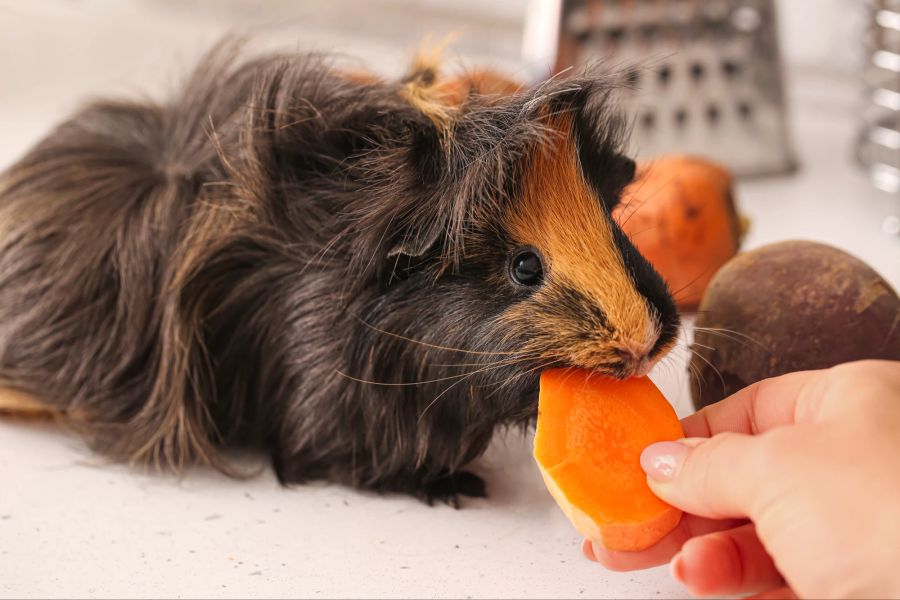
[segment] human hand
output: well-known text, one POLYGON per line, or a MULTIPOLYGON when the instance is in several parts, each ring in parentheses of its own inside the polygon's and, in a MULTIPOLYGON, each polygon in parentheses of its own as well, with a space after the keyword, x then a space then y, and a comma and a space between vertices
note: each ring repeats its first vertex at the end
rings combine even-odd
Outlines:
POLYGON ((652 490, 661 498, 686 512, 678 527, 650 549, 640 552, 611 552, 585 541, 584 555, 614 570, 641 569, 671 561, 672 575, 696 595, 723 595, 764 592, 780 597, 900 597, 900 361, 860 361, 825 370, 800 372, 761 381, 681 421, 687 439, 650 445, 640 458, 652 490))

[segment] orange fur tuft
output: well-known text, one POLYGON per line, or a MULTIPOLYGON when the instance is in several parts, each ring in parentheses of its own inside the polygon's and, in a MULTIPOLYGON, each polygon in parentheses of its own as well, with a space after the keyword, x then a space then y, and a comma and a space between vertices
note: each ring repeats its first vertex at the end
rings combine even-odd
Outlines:
POLYGON ((458 110, 472 95, 491 96, 502 98, 518 92, 522 87, 520 83, 494 70, 481 69, 444 79, 441 76, 444 52, 455 36, 449 35, 436 44, 430 46, 427 39, 415 57, 403 80, 404 84, 401 93, 412 106, 430 119, 447 140, 451 136, 452 123, 458 110))
POLYGON ((455 108, 446 104, 441 100, 437 84, 440 76, 443 53, 451 38, 445 38, 440 42, 430 47, 426 40, 415 57, 412 64, 403 80, 404 84, 401 93, 410 104, 430 119, 442 134, 448 135, 451 121, 455 108))
POLYGON ((440 82, 437 87, 436 94, 444 104, 457 107, 463 105, 472 95, 487 96, 501 99, 519 92, 523 88, 522 84, 496 71, 489 69, 480 69, 450 78, 440 82))
POLYGON ((0 416, 8 416, 20 418, 35 419, 40 419, 51 418, 58 415, 55 411, 51 410, 32 397, 10 390, 0 389, 0 416))

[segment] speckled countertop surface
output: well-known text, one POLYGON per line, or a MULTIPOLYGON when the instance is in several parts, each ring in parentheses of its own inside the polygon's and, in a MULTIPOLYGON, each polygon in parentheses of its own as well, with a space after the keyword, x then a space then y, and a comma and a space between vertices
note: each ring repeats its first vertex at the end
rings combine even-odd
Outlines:
MULTIPOLYGON (((530 457, 530 439, 517 435, 501 436, 474 469, 488 481, 490 499, 465 502, 463 510, 426 506, 405 497, 378 497, 324 484, 282 489, 259 456, 239 459, 261 467, 260 475, 241 482, 197 469, 179 480, 169 475, 149 475, 106 463, 89 453, 79 440, 50 425, 0 421, 0 597, 148 597, 548 597, 673 598, 685 595, 662 568, 635 573, 610 573, 580 557, 580 540, 544 488, 530 457)), ((850 162, 855 90, 847 82, 800 72, 792 78, 793 118, 799 155, 804 167, 795 177, 740 183, 737 197, 754 226, 747 240, 748 248, 787 237, 824 240, 848 250, 872 264, 895 286, 900 285, 900 241, 881 232, 883 217, 899 209, 898 200, 874 191, 850 162)), ((129 46, 150 46, 153 37, 136 25, 112 28, 96 25, 98 18, 126 18, 122 9, 89 1, 87 16, 72 12, 32 19, 0 4, 1 105, 5 134, 0 140, 0 164, 9 162, 94 84, 111 81, 138 90, 143 77, 125 68, 129 46), (82 72, 88 59, 111 68, 82 72)), ((676 351, 670 361, 651 374, 683 416, 690 410, 683 351, 676 351)), ((144 26, 160 28, 159 57, 200 43, 177 46, 172 39, 185 39, 194 23, 162 28, 158 16, 145 18, 144 26)), ((133 58, 137 66, 161 60, 146 52, 133 58)), ((209 26, 197 39, 211 37, 216 27, 209 26)))

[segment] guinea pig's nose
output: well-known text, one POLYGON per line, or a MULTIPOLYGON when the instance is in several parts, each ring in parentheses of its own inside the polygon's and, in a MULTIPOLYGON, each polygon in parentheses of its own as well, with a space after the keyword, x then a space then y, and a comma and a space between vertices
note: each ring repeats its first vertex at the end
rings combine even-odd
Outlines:
POLYGON ((624 377, 634 376, 638 377, 646 375, 649 371, 651 366, 649 358, 646 352, 641 352, 629 347, 620 347, 615 350, 617 357, 617 362, 621 364, 621 371, 624 377))

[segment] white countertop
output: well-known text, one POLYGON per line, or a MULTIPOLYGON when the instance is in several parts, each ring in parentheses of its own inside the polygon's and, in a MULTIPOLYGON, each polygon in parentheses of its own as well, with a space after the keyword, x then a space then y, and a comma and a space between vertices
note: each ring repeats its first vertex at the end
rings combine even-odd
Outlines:
MULTIPOLYGON (((466 501, 460 511, 443 506, 429 507, 406 497, 378 497, 335 486, 310 485, 287 489, 280 487, 267 467, 251 480, 238 481, 198 469, 179 480, 169 475, 149 475, 106 463, 86 450, 79 440, 51 425, 0 421, 0 596, 347 597, 555 597, 676 598, 685 593, 662 568, 633 573, 611 573, 580 557, 580 539, 544 488, 530 455, 530 440, 514 434, 499 439, 473 469, 488 481, 489 499, 466 501)), ((898 199, 875 191, 850 161, 854 129, 854 87, 806 72, 792 80, 793 124, 802 170, 793 177, 744 182, 738 187, 738 202, 753 224, 746 248, 785 238, 819 239, 846 249, 874 266, 896 287, 900 286, 900 241, 881 232, 882 218, 899 210, 898 199)), ((0 140, 0 163, 8 162, 28 145, 49 122, 60 117, 60 99, 34 103, 8 89, 0 94, 2 120, 12 122, 11 132, 0 140)), ((651 374, 682 415, 691 411, 683 352, 676 352, 666 366, 651 374)), ((14 70, 5 84, 26 85, 31 79, 25 69, 14 70)), ((40 95, 69 89, 64 81, 47 82, 40 95)), ((84 82, 73 74, 72 90, 83 91, 84 82)), ((64 53, 49 40, 48 53, 64 53)), ((243 459, 264 466, 258 456, 243 459)))

